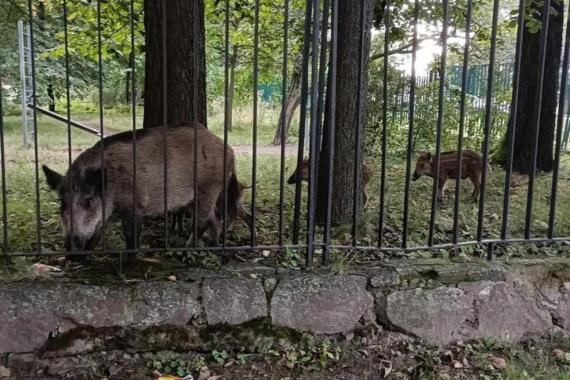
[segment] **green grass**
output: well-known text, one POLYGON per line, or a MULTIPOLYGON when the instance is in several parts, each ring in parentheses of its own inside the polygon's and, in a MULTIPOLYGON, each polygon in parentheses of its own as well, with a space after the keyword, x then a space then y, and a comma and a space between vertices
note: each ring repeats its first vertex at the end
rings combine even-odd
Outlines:
MULTIPOLYGON (((20 117, 10 116, 4 118, 5 128, 9 250, 29 252, 36 249, 37 232, 34 149, 21 147, 20 117)), ((258 244, 276 244, 278 238, 279 182, 280 155, 266 153, 259 154, 257 170, 257 226, 258 244)), ((385 241, 388 247, 401 245, 405 162, 393 156, 388 162, 385 216, 386 230, 385 241)), ((38 119, 38 150, 39 164, 45 164, 64 172, 69 163, 68 154, 67 126, 41 115, 38 119)), ((427 244, 430 215, 432 179, 426 177, 412 183, 410 197, 409 246, 427 244)), ((505 172, 497 166, 490 173, 485 207, 483 233, 485 238, 500 238, 505 172)), ((48 189, 40 170, 40 223, 43 248, 60 249, 62 240, 58 218, 56 197, 48 189)), ((545 237, 547 230, 552 174, 540 174, 536 180, 532 224, 532 236, 545 237)), ((556 236, 570 236, 570 155, 564 155, 561 168, 556 215, 556 236)), ((358 239, 360 245, 376 245, 379 195, 379 175, 374 175, 369 189, 370 199, 368 207, 359 219, 358 239)), ((525 220, 528 177, 515 176, 516 185, 511 191, 511 208, 509 222, 509 237, 523 237, 525 220)), ((468 199, 473 187, 468 181, 462 181, 459 221, 460 241, 476 239, 478 205, 468 199)), ((452 236, 454 201, 454 181, 450 181, 446 198, 437 215, 435 233, 435 242, 450 242, 452 236)), ((229 133, 229 143, 234 146, 249 146, 252 138, 251 112, 245 110, 234 113, 234 129, 229 133)), ((278 113, 270 109, 261 111, 258 136, 260 145, 268 145, 272 140, 278 113)), ((285 225, 285 243, 291 243, 294 201, 294 187, 286 184, 284 209, 285 225)), ((72 129, 72 156, 76 157, 82 151, 97 142, 98 137, 79 130, 72 129)), ((130 115, 105 112, 105 125, 111 131, 115 132, 132 128, 130 115)), ((237 157, 237 167, 240 180, 251 185, 252 156, 242 154, 237 157)), ((249 244, 249 233, 243 223, 235 223, 231 230, 229 245, 249 244)), ((350 243, 350 226, 336 226, 333 231, 333 243, 344 244, 350 243)), ((107 237, 107 247, 121 248, 124 244, 117 229, 111 228, 107 237)), ((209 118, 210 129, 219 136, 223 136, 223 115, 217 114, 209 118)), ((72 118, 88 123, 98 125, 98 114, 76 113, 72 118)), ((286 179, 295 167, 296 156, 290 154, 286 159, 286 179)), ((373 158, 367 158, 375 173, 379 173, 379 161, 373 158)), ((145 244, 149 246, 157 246, 152 233, 145 244)), ((302 216, 306 216, 306 195, 304 190, 302 216)), ((245 204, 249 207, 252 193, 247 191, 245 204)), ((475 248, 466 246, 465 250, 468 254, 475 248)), ((322 235, 317 230, 317 239, 322 235)))

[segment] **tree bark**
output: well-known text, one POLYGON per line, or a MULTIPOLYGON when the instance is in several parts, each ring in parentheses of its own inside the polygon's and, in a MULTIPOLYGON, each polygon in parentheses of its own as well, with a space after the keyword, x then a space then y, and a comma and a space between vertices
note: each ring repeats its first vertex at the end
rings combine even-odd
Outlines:
MULTIPOLYGON (((536 100, 538 80, 540 32, 531 33, 525 25, 521 58, 521 66, 514 150, 513 155, 513 170, 527 175, 532 169, 532 144, 534 132, 534 123, 536 108, 536 100)), ((553 142, 555 127, 557 104, 557 96, 561 58, 564 11, 563 0, 550 2, 555 11, 551 11, 547 38, 546 59, 544 74, 538 142, 537 171, 551 171, 553 167, 553 142)), ((542 17, 542 5, 533 2, 533 13, 539 21, 542 17)), ((513 115, 510 116, 509 125, 513 123, 513 115)), ((504 139, 505 144, 509 139, 504 139)), ((503 147, 506 153, 507 148, 503 147)))
POLYGON ((273 142, 274 145, 281 145, 281 137, 283 129, 285 130, 284 136, 287 141, 290 126, 293 116, 297 108, 300 104, 301 96, 300 97, 301 85, 301 77, 302 55, 301 53, 295 65, 293 73, 291 77, 286 96, 285 108, 281 109, 278 121, 278 127, 276 130, 273 142), (285 123, 283 125, 283 113, 285 113, 285 117, 284 119, 285 123))
POLYGON ((232 53, 229 58, 229 70, 228 96, 228 100, 225 104, 225 111, 228 118, 227 122, 228 130, 232 131, 233 121, 233 107, 235 91, 235 73, 237 62, 238 47, 235 44, 232 49, 232 53))
POLYGON ((130 89, 130 82, 131 72, 129 71, 126 72, 125 85, 125 104, 129 104, 131 96, 130 89))
MULTIPOLYGON (((323 134, 319 168, 320 175, 317 202, 317 220, 321 223, 325 221, 326 216, 327 194, 328 179, 326 177, 331 149, 329 142, 330 131, 328 127, 328 120, 333 109, 336 117, 334 153, 332 207, 331 221, 335 224, 349 223, 352 219, 353 197, 357 196, 357 214, 362 212, 362 186, 357 193, 354 188, 354 165, 355 149, 358 149, 359 155, 357 161, 360 168, 357 183, 361 184, 363 157, 362 159, 366 113, 366 99, 368 80, 367 76, 374 0, 365 0, 363 6, 361 2, 340 1, 338 7, 338 39, 336 89, 336 103, 333 108, 328 95, 326 101, 323 134), (360 47, 360 17, 362 9, 365 13, 364 55, 362 88, 358 94, 358 82, 360 47), (360 96, 361 107, 360 120, 357 114, 357 100, 360 96), (355 139, 359 128, 359 140, 355 139)), ((329 71, 328 84, 332 79, 329 71)))
MULTIPOLYGON (((203 0, 189 1, 185 0, 167 0, 166 5, 166 67, 167 125, 176 125, 196 121, 207 126, 205 43, 204 6, 203 0), (197 98, 194 100, 194 91, 197 87, 197 98)), ((163 125, 164 68, 163 63, 163 16, 162 1, 152 0, 144 0, 145 50, 146 55, 145 70, 144 128, 155 127, 163 125)))

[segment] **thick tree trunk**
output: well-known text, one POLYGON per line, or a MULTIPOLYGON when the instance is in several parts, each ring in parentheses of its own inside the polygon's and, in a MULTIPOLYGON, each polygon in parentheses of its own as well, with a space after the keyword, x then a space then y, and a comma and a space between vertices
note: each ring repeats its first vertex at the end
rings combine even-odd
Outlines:
MULTIPOLYGON (((334 175, 332 201, 332 222, 336 224, 349 223, 352 217, 353 197, 357 196, 357 214, 362 211, 362 187, 357 194, 354 188, 354 166, 355 148, 359 151, 358 165, 362 168, 362 156, 366 115, 366 104, 368 61, 370 47, 371 29, 374 1, 366 0, 364 3, 365 19, 363 79, 360 95, 358 91, 360 24, 361 2, 340 1, 338 7, 338 42, 336 88, 336 105, 334 109, 336 118, 334 151, 335 155, 333 171, 334 175), (357 116, 357 100, 360 96, 361 108, 360 121, 357 116), (359 138, 356 142, 357 129, 359 129, 359 138)), ((321 173, 319 182, 317 215, 319 222, 324 222, 326 215, 327 193, 327 181, 324 173, 328 173, 328 165, 330 154, 328 121, 332 108, 328 95, 325 107, 325 118, 320 159, 319 173, 321 173)), ((362 170, 359 170, 358 183, 361 183, 362 170)), ((328 83, 332 80, 329 73, 328 83)))
MULTIPOLYGON (((202 0, 167 0, 166 5, 166 60, 167 124, 172 125, 197 121, 206 126, 207 118, 206 89, 204 5, 202 0), (194 91, 197 87, 197 98, 194 100, 194 91), (197 111, 194 116, 194 105, 197 111)), ((146 64, 145 71, 144 128, 159 126, 163 125, 163 95, 164 90, 163 71, 163 16, 162 1, 150 0, 144 0, 145 42, 146 64)))
MULTIPOLYGON (((513 160, 513 170, 527 175, 532 170, 532 143, 534 132, 534 121, 536 109, 535 105, 537 90, 540 31, 532 34, 525 26, 521 56, 521 68, 515 140, 513 160)), ((551 11, 547 40, 546 64, 544 74, 538 144, 537 171, 551 171, 553 166, 553 143, 557 105, 557 95, 562 44, 562 38, 564 7, 562 1, 552 1, 551 3, 556 12, 551 11)), ((542 16, 542 5, 533 5, 535 17, 540 20, 542 16)), ((508 124, 512 125, 512 114, 508 124)))
POLYGON ((286 98, 286 105, 284 109, 281 109, 278 121, 278 127, 276 130, 273 142, 274 145, 281 145, 281 135, 284 128, 285 135, 285 140, 287 140, 290 126, 293 116, 300 103, 301 97, 300 98, 301 84, 301 77, 302 55, 300 54, 295 65, 294 70, 289 83, 286 98), (283 121, 283 113, 285 113, 284 124, 283 121))

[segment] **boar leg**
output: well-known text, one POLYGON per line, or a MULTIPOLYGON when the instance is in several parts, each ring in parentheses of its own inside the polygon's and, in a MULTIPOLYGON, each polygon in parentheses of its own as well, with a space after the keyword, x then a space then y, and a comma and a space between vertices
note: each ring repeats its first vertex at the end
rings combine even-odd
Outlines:
POLYGON ((249 227, 250 231, 254 229, 252 215, 246 210, 241 202, 240 203, 237 209, 237 214, 248 226, 249 227))
POLYGON ((218 246, 219 242, 219 238, 221 231, 221 225, 214 208, 212 208, 209 215, 208 219, 208 223, 210 238, 210 246, 214 246, 212 247, 218 246))
POLYGON ((473 174, 469 176, 471 181, 472 181, 474 188, 472 195, 472 197, 473 201, 477 201, 480 193, 481 177, 480 173, 476 174, 473 174))
POLYGON ((220 192, 211 192, 203 195, 199 198, 198 207, 198 213, 196 218, 197 222, 197 235, 194 235, 194 226, 193 226, 186 244, 186 247, 192 246, 196 246, 201 239, 207 228, 212 226, 210 219, 217 219, 215 213, 215 198, 210 195, 213 193, 217 194, 220 192))
POLYGON ((447 178, 440 178, 437 185, 437 199, 438 203, 442 203, 443 201, 444 191, 447 178))
POLYGON ((128 250, 133 250, 138 248, 141 234, 142 230, 142 225, 138 219, 132 217, 125 217, 121 219, 123 231, 125 238, 126 242, 126 246, 128 250), (136 235, 135 232, 135 226, 136 228, 136 235))
POLYGON ((180 235, 184 232, 184 219, 186 212, 187 211, 183 208, 180 209, 175 211, 170 212, 169 231, 171 234, 175 234, 180 235))
POLYGON ((367 204, 368 200, 368 192, 367 185, 363 185, 363 207, 365 208, 367 204))

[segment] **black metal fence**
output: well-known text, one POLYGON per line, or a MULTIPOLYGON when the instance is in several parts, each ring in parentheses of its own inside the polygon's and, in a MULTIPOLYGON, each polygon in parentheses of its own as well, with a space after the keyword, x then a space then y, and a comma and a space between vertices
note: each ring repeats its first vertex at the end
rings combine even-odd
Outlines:
MULTIPOLYGON (((499 236, 489 237, 485 230, 488 211, 490 140, 493 107, 497 106, 493 96, 497 69, 496 58, 499 0, 494 2, 485 91, 484 114, 482 122, 483 142, 477 149, 482 155, 481 189, 476 214, 476 231, 472 238, 460 239, 462 209, 469 208, 461 200, 462 155, 458 155, 458 172, 456 176, 453 206, 447 215, 452 219, 450 235, 447 240, 437 236, 440 203, 438 199, 438 181, 434 181, 429 192, 422 195, 421 208, 430 208, 425 243, 411 243, 411 214, 413 206, 412 183, 416 118, 416 91, 421 81, 415 70, 418 45, 418 19, 421 2, 417 0, 409 5, 414 7, 414 27, 411 47, 412 71, 405 84, 406 90, 397 111, 389 109, 389 86, 400 87, 403 83, 390 83, 388 73, 391 36, 391 4, 385 6, 382 31, 384 50, 382 97, 382 109, 367 109, 382 116, 371 167, 379 185, 373 196, 377 200, 366 211, 368 221, 373 220, 376 237, 362 240, 361 224, 364 217, 359 202, 362 189, 363 153, 358 142, 365 132, 359 121, 364 110, 362 95, 356 96, 355 143, 352 157, 340 157, 333 151, 324 156, 320 148, 326 136, 328 146, 335 146, 339 8, 339 0, 306 0, 300 111, 296 166, 300 168, 308 150, 308 186, 305 190, 300 169, 291 202, 286 186, 287 159, 285 130, 282 134, 277 174, 273 177, 274 191, 278 199, 274 204, 259 204, 258 104, 260 39, 260 3, 255 0, 252 75, 252 137, 251 171, 247 176, 252 185, 249 213, 252 221, 248 240, 237 245, 227 233, 231 216, 227 212, 232 208, 229 177, 223 175, 223 187, 215 215, 221 223, 222 239, 218 246, 200 246, 199 240, 187 246, 173 246, 170 239, 173 209, 168 187, 176 173, 169 172, 168 128, 162 128, 163 192, 156 197, 162 197, 163 245, 141 248, 137 239, 143 215, 137 214, 137 175, 145 171, 137 155, 138 137, 145 135, 137 127, 137 89, 134 79, 131 86, 132 195, 132 212, 120 218, 132 222, 125 231, 126 237, 135 237, 127 249, 108 244, 105 239, 96 247, 75 242, 77 223, 69 223, 66 251, 47 251, 43 249, 43 201, 39 138, 43 133, 34 112, 33 159, 35 206, 34 214, 27 213, 22 217, 35 218, 36 247, 28 251, 13 248, 10 231, 8 192, 18 195, 19 188, 10 184, 7 174, 9 157, 6 151, 4 117, 0 117, 3 245, 5 255, 87 255, 99 252, 125 254, 138 252, 189 251, 207 250, 217 252, 276 250, 298 250, 306 253, 306 266, 314 265, 316 253, 327 264, 334 250, 351 250, 401 253, 422 250, 433 250, 474 246, 487 247, 489 260, 496 245, 526 242, 536 244, 570 241, 570 233, 557 234, 555 226, 565 117, 566 91, 559 91, 554 164, 548 199, 547 231, 542 235, 533 235, 533 206, 536 182, 540 112, 535 112, 533 149, 531 153, 532 169, 528 177, 527 197, 524 206, 524 234, 520 237, 509 237, 510 211, 512 207, 513 156, 517 119, 523 38, 524 0, 520 3, 514 68, 506 70, 513 78, 503 78, 505 86, 512 86, 512 100, 508 105, 512 122, 499 125, 506 130, 507 147, 503 189, 492 189, 502 194, 502 210, 491 210, 502 218, 499 236), (333 224, 333 184, 335 160, 353 160, 352 179, 353 198, 350 238, 336 239, 335 231, 344 227, 333 224), (399 194, 403 190, 402 209, 386 208, 390 166, 388 126, 391 119, 404 117, 407 147, 404 168, 397 176, 403 178, 403 188, 391 191, 399 194), (257 235, 260 213, 271 212, 273 227, 270 237, 260 242, 257 235), (327 186, 325 219, 317 222, 319 182, 323 175, 327 186), (385 237, 387 224, 398 236, 395 243, 385 237), (318 172, 323 160, 329 160, 327 173, 318 172), (305 147, 305 137, 308 133, 309 146, 305 147)), ((462 69, 453 69, 451 80, 459 86, 460 101, 457 107, 459 122, 454 150, 463 151, 464 143, 467 97, 469 93, 472 0, 468 0, 464 16, 466 25, 462 69)), ((442 128, 446 117, 444 104, 447 79, 447 47, 450 3, 445 0, 441 4, 442 15, 440 70, 437 99, 431 99, 438 117, 432 131, 435 135, 434 162, 438 162, 442 152, 442 128)), ((184 190, 195 195, 186 207, 192 215, 192 233, 197 236, 205 226, 201 220, 199 178, 205 174, 199 173, 198 122, 195 117, 190 123, 193 128, 193 185, 184 190)), ((78 189, 81 185, 72 182, 83 177, 73 177, 73 151, 70 93, 67 0, 63 0, 63 31, 65 35, 66 94, 67 108, 69 189, 78 189)), ((98 85, 99 90, 100 164, 105 169, 105 146, 112 144, 112 137, 104 138, 103 71, 101 24, 101 3, 97 0, 98 85)), ((290 17, 288 0, 283 0, 282 95, 287 92, 290 73, 288 47, 290 17)), ((542 88, 551 0, 545 0, 543 11, 543 26, 540 31, 538 89, 542 88)), ((357 94, 361 94, 365 81, 366 12, 360 12, 360 22, 357 94)), ((229 28, 230 4, 225 0, 224 102, 229 98, 229 28)), ((33 90, 36 94, 34 56, 34 1, 28 0, 28 13, 31 37, 33 90)), ((568 49, 570 40, 566 32, 560 88, 567 89, 568 49)), ((99 170, 101 192, 96 195, 106 205, 106 170, 99 170)), ((134 0, 130 0, 131 50, 135 51, 134 0)), ((224 146, 229 146, 229 115, 226 107, 223 137, 224 146)), ((107 212, 113 213, 113 208, 101 207, 103 230, 108 224, 107 212)), ((228 149, 223 149, 223 174, 228 172, 228 149)), ((168 125, 167 96, 164 96, 163 125, 168 125)), ((61 201, 73 204, 74 192, 67 192, 61 201)), ((542 94, 539 90, 535 109, 541 110, 542 94)), ((78 212, 71 207, 67 217, 74 220, 78 212)), ((37 108, 37 97, 33 96, 28 107, 37 108)), ((166 71, 164 77, 163 95, 168 93, 166 71)), ((167 55, 164 49, 162 65, 168 67, 167 55)), ((434 178, 439 178, 440 165, 435 165, 434 178)), ((163 30, 162 41, 165 50, 167 33, 163 30)), ((131 59, 131 73, 135 73, 135 61, 131 59)), ((166 0, 161 1, 165 10, 169 5, 166 0)), ((165 11, 162 27, 167 25, 165 11)), ((284 95, 281 107, 286 108, 284 95)), ((194 100, 199 96, 195 87, 194 100)))

